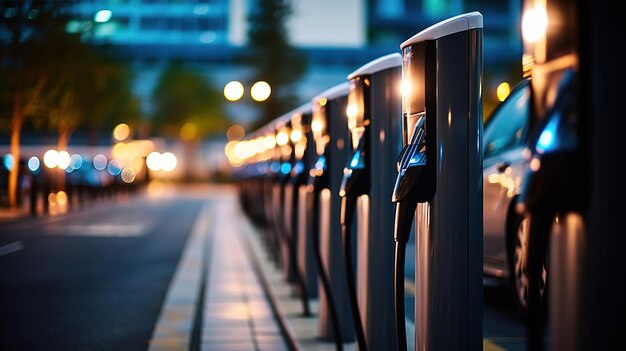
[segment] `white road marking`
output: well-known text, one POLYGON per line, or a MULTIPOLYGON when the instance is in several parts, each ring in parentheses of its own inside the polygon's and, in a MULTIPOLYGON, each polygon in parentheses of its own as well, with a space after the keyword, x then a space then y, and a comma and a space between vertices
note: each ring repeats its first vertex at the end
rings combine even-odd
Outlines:
POLYGON ((104 222, 84 224, 75 224, 64 226, 59 226, 53 225, 45 229, 47 235, 74 236, 97 237, 136 237, 146 235, 155 224, 148 220, 136 220, 132 223, 116 223, 104 222))
POLYGON ((0 247, 0 256, 6 255, 14 252, 22 250, 24 247, 22 243, 22 241, 16 241, 14 242, 4 246, 0 247))

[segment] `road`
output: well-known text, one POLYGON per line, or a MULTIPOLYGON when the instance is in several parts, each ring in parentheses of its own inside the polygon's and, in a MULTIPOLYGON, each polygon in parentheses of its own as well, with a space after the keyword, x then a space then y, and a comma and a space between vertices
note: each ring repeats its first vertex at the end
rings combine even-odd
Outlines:
POLYGON ((63 216, 43 218, 0 224, 0 247, 8 248, 0 258, 0 350, 146 350, 166 292, 187 238, 204 200, 199 196, 191 196, 187 193, 166 199, 143 197, 94 204, 89 208, 63 216))

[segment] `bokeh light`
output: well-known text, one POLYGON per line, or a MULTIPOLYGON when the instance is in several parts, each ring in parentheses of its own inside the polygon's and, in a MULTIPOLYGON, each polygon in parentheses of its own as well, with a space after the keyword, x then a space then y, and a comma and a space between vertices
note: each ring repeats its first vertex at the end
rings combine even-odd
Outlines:
POLYGON ((135 172, 132 168, 126 167, 121 171, 121 175, 120 176, 123 182, 127 183, 131 183, 135 180, 136 174, 135 176, 135 172))
POLYGON ((52 149, 49 150, 45 152, 43 159, 45 167, 52 168, 57 167, 59 159, 59 155, 57 151, 52 149))
POLYGON ((120 174, 122 169, 122 168, 117 160, 113 160, 109 161, 107 166, 107 170, 111 175, 116 176, 120 174))
POLYGON ((267 82, 263 81, 259 81, 255 83, 254 83, 251 88, 251 97, 256 101, 260 102, 264 101, 268 99, 271 93, 271 88, 269 84, 267 82))
POLYGON ((195 123, 191 122, 187 122, 181 127, 180 132, 180 136, 183 140, 188 141, 192 140, 196 138, 198 134, 198 129, 195 123))
POLYGON ((74 154, 70 156, 70 157, 73 162, 73 168, 75 169, 79 169, 81 168, 83 163, 83 159, 81 155, 77 154, 74 154))
POLYGON ((12 170, 14 165, 14 159, 12 154, 5 154, 3 158, 3 163, 7 170, 12 170))
POLYGON ((107 167, 108 161, 105 155, 101 154, 99 154, 95 156, 93 160, 93 165, 95 169, 100 170, 100 171, 105 169, 107 167))
POLYGON ((171 171, 175 169, 177 165, 177 159, 175 155, 170 152, 166 152, 162 154, 162 160, 161 169, 167 172, 171 171))
POLYGON ((161 153, 154 151, 149 154, 146 159, 146 164, 149 169, 153 171, 157 171, 161 169, 162 160, 162 156, 161 153))
POLYGON ((500 102, 504 101, 508 96, 510 93, 510 87, 509 83, 505 82, 503 82, 497 87, 496 91, 497 97, 500 102))
POLYGON ((524 40, 530 43, 534 43, 545 37, 547 29, 548 23, 548 17, 545 8, 539 7, 535 7, 527 10, 523 13, 521 27, 522 25, 522 36, 524 40))
POLYGON ((32 172, 37 172, 35 171, 39 170, 41 163, 38 157, 34 156, 33 156, 28 160, 27 165, 28 169, 32 172))
POLYGON ((102 23, 107 22, 111 19, 112 15, 112 11, 107 9, 103 9, 96 12, 96 14, 94 16, 94 21, 98 23, 102 23))
POLYGON ((224 88, 224 97, 230 101, 235 101, 240 100, 244 93, 244 88, 242 83, 238 81, 232 81, 228 83, 227 83, 224 88))
POLYGON ((114 128, 113 132, 113 136, 115 140, 120 141, 126 140, 130 135, 131 130, 129 126, 128 125, 124 123, 120 123, 114 128))
POLYGON ((63 191, 59 191, 56 195, 56 202, 59 206, 63 206, 67 205, 68 201, 68 197, 66 193, 63 191))
POLYGON ((280 146, 286 145, 287 144, 289 140, 289 135, 288 137, 287 133, 280 131, 276 136, 276 143, 280 146))
POLYGON ((70 166, 70 162, 71 160, 70 155, 67 151, 63 150, 63 151, 58 152, 58 157, 57 166, 61 169, 65 170, 66 169, 70 166))
POLYGON ((245 131, 244 129, 241 125, 235 124, 231 126, 227 129, 226 135, 228 140, 230 141, 237 140, 241 140, 245 135, 245 131))

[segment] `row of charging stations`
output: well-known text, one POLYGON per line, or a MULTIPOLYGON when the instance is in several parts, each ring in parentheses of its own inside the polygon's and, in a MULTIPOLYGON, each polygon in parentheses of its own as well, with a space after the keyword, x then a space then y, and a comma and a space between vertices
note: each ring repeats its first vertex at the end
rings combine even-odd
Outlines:
POLYGON ((448 19, 425 29, 401 44, 401 53, 392 53, 367 63, 348 76, 347 81, 334 86, 247 136, 237 145, 245 156, 243 164, 234 172, 239 183, 242 207, 261 230, 269 247, 285 272, 285 279, 294 284, 294 295, 301 297, 304 315, 311 315, 310 300, 318 299, 318 337, 334 341, 338 350, 346 343, 356 341, 359 350, 407 349, 404 298, 404 252, 410 235, 416 235, 415 304, 415 346, 421 350, 482 349, 482 103, 481 98, 482 60, 482 15, 475 11, 448 19))

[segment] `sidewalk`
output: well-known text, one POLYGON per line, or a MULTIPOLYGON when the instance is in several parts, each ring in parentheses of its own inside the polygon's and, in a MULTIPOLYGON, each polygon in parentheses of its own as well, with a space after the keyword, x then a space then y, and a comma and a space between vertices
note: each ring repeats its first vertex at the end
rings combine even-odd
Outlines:
MULTIPOLYGON (((270 255, 266 252, 260 235, 240 210, 235 198, 227 198, 214 205, 212 212, 214 220, 210 241, 208 278, 204 298, 204 309, 202 325, 202 351, 225 350, 313 350, 318 351, 335 350, 334 341, 317 339, 317 301, 311 300, 312 316, 303 317, 301 300, 292 293, 294 288, 284 280, 284 273, 269 259, 270 255)), ((343 350, 350 351, 355 349, 354 343, 346 343, 343 350)))

